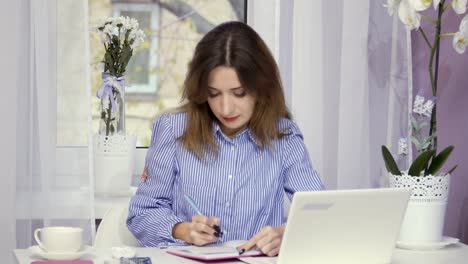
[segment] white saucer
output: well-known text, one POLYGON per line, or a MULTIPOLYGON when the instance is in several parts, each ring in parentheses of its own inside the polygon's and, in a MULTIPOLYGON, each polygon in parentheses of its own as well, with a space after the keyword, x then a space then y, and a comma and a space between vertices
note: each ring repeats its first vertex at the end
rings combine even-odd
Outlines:
POLYGON ((450 245, 455 244, 459 242, 458 238, 449 237, 443 236, 442 241, 434 242, 409 242, 397 241, 396 243, 396 247, 403 249, 418 250, 435 250, 443 248, 450 245))
POLYGON ((80 251, 76 252, 47 252, 42 249, 39 246, 35 245, 37 246, 32 246, 28 249, 33 255, 38 256, 44 259, 49 260, 75 260, 80 258, 86 254, 90 254, 92 251, 92 247, 88 246, 84 246, 80 251))

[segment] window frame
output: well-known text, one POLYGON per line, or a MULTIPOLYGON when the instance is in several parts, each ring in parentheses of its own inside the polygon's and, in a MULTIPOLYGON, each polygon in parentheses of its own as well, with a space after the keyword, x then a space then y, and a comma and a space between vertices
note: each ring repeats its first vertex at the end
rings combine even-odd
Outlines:
MULTIPOLYGON (((155 73, 151 73, 151 69, 155 69, 160 65, 159 56, 152 51, 158 50, 159 40, 155 34, 150 36, 151 40, 151 44, 149 48, 149 64, 148 62, 149 79, 147 84, 132 84, 131 86, 126 88, 126 100, 133 101, 142 101, 140 100, 149 101, 156 98, 159 90, 158 79, 158 75, 155 73)), ((112 16, 120 16, 122 11, 137 12, 151 12, 151 20, 150 25, 151 29, 155 29, 159 27, 160 8, 157 3, 124 3, 121 2, 112 4, 112 16)))

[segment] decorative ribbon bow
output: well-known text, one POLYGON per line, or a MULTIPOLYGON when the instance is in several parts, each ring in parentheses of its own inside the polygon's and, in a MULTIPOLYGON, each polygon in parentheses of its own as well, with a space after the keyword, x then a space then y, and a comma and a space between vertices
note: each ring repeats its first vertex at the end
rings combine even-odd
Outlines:
POLYGON ((114 98, 112 93, 114 88, 122 95, 122 88, 126 87, 130 87, 129 86, 125 81, 125 76, 115 77, 117 76, 112 76, 107 74, 103 74, 102 77, 103 82, 101 86, 99 88, 96 94, 97 97, 102 100, 108 96, 110 100, 112 108, 112 112, 115 112, 116 107, 114 98))

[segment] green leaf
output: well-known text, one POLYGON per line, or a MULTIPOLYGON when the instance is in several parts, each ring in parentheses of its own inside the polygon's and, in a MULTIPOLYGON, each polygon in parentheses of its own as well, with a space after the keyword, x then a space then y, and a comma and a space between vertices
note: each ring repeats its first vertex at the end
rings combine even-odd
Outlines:
POLYGON ((420 123, 419 126, 420 129, 429 125, 429 122, 424 121, 420 123))
POLYGON ((412 124, 413 129, 417 131, 419 130, 419 126, 417 120, 412 116, 410 116, 411 126, 412 124))
POLYGON ((427 137, 425 138, 423 143, 421 147, 421 151, 423 151, 428 150, 432 142, 432 136, 427 137))
POLYGON ((421 153, 413 162, 409 169, 408 174, 412 176, 420 176, 421 171, 426 167, 428 163, 431 158, 435 153, 435 150, 429 150, 421 153))
POLYGON ((411 143, 412 141, 418 151, 422 150, 421 149, 421 145, 416 137, 412 136, 410 136, 411 143))
POLYGON ((443 150, 436 156, 432 159, 431 164, 428 169, 426 173, 434 175, 438 172, 445 162, 450 155, 454 148, 454 146, 449 146, 443 150))
POLYGON ((401 175, 401 172, 398 167, 393 157, 390 152, 386 146, 382 145, 382 153, 384 161, 387 171, 393 174, 394 175, 401 175))

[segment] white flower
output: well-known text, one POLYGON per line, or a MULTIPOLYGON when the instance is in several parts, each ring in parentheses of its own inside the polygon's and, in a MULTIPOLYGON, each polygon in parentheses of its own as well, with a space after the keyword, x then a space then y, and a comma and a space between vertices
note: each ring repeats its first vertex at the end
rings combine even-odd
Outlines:
POLYGON ((133 44, 131 46, 132 50, 133 49, 137 47, 143 42, 145 37, 145 33, 141 29, 137 29, 130 32, 128 41, 134 40, 133 44))
POLYGON ((125 17, 122 22, 122 32, 126 32, 129 28, 129 18, 127 17, 125 17))
POLYGON ((108 17, 105 21, 105 23, 112 23, 114 19, 114 17, 108 17))
POLYGON ((118 26, 116 25, 122 24, 122 26, 125 20, 125 18, 121 16, 119 17, 114 17, 113 22, 112 20, 112 24, 116 27, 118 26))
POLYGON ((451 5, 456 14, 464 14, 466 12, 468 0, 453 0, 451 3, 451 5))
POLYGON ((402 0, 402 1, 399 6, 398 10, 398 14, 400 19, 406 26, 410 30, 419 28, 420 26, 421 15, 408 3, 408 0, 402 0))
POLYGON ((135 30, 133 29, 138 29, 139 25, 138 21, 134 18, 130 18, 128 23, 129 25, 129 29, 135 30))
POLYGON ((105 28, 101 31, 106 34, 111 35, 113 34, 114 28, 112 25, 113 24, 107 24, 103 27, 105 28))
POLYGON ((111 36, 115 36, 119 37, 119 27, 117 27, 117 24, 122 22, 121 21, 119 18, 114 18, 112 21, 112 23, 109 23, 104 26, 103 32, 110 35, 111 36))
POLYGON ((433 107, 434 107, 435 103, 435 98, 431 100, 432 99, 430 99, 426 101, 424 97, 418 94, 419 95, 416 95, 413 107, 413 112, 415 113, 429 117, 431 116, 433 107))
POLYGON ((413 107, 413 112, 417 113, 418 114, 422 114, 424 113, 424 109, 423 107, 425 99, 423 96, 417 95, 416 95, 413 107))
POLYGON ((457 32, 456 33, 453 39, 453 43, 452 44, 457 53, 461 54, 465 52, 465 49, 468 44, 468 15, 465 15, 465 16, 462 20, 459 27, 459 31, 457 32))
POLYGON ((440 2, 440 0, 433 0, 434 9, 436 10, 440 2))
POLYGON ((410 5, 417 11, 421 11, 425 10, 430 7, 432 1, 430 0, 409 0, 410 5))
POLYGON ((397 10, 399 3, 400 5, 401 0, 387 0, 387 4, 384 4, 384 7, 388 8, 387 9, 388 14, 391 16, 393 16, 394 12, 397 10))
POLYGON ((99 37, 100 37, 101 42, 104 44, 108 44, 110 43, 110 39, 109 37, 104 31, 98 30, 97 32, 99 37))
MULTIPOLYGON (((463 34, 462 32, 457 32, 453 39, 453 46, 457 53, 462 54, 465 52, 466 47, 468 44, 468 36, 463 34)), ((466 35, 466 32, 465 33, 466 35)))
POLYGON ((431 117, 432 113, 432 110, 434 106, 434 100, 427 100, 424 104, 423 106, 422 113, 424 115, 427 117, 431 117))
POLYGON ((408 143, 406 138, 400 138, 398 142, 398 155, 407 155, 408 153, 408 143))

